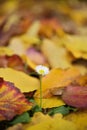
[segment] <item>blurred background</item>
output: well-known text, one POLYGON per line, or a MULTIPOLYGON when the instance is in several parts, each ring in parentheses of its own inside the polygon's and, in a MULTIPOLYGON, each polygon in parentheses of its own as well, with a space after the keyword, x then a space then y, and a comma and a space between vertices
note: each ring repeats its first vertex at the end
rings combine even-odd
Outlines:
MULTIPOLYGON (((16 55, 23 57, 21 56, 26 55, 27 59, 27 63, 30 67, 34 69, 35 65, 41 64, 49 66, 49 68, 54 68, 56 67, 65 69, 74 66, 80 69, 82 73, 86 73, 87 71, 87 4, 86 0, 72 0, 74 1, 68 0, 19 0, 0 0, 0 46, 3 47, 9 48, 13 53, 14 54, 18 54, 16 55)), ((3 52, 1 48, 1 53, 3 52)), ((7 50, 6 55, 8 54, 7 50)))

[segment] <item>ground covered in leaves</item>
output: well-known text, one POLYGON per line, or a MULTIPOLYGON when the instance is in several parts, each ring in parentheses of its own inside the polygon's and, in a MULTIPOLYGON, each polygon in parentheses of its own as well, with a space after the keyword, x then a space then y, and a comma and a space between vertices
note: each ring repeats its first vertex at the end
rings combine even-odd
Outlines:
POLYGON ((41 1, 37 0, 37 3, 33 0, 28 1, 24 2, 23 0, 9 0, 4 2, 2 0, 0 7, 1 8, 0 15, 0 129, 5 130, 68 130, 87 130, 87 74, 87 2, 83 1, 76 0, 74 3, 68 0, 66 1, 41 1), (40 83, 40 76, 35 69, 38 65, 42 65, 49 68, 49 74, 43 76, 40 83), (42 85, 42 89, 40 89, 40 85, 42 85), (42 98, 42 104, 40 103, 42 98))

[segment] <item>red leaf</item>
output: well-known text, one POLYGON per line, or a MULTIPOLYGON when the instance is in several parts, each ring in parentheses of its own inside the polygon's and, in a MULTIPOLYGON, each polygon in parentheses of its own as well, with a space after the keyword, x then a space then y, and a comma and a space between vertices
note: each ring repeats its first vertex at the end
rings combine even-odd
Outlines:
POLYGON ((0 121, 5 120, 10 120, 15 116, 21 114, 26 111, 30 109, 32 104, 33 103, 28 102, 24 95, 24 94, 21 93, 19 89, 14 86, 13 83, 5 81, 1 78, 0 79, 0 121))
POLYGON ((30 71, 31 73, 32 69, 31 68, 27 66, 26 70, 25 68, 25 64, 21 57, 15 54, 11 56, 3 55, 5 56, 0 56, 0 67, 4 67, 4 68, 8 67, 12 68, 16 70, 22 71, 29 74, 30 71))
POLYGON ((62 98, 65 103, 71 106, 79 108, 83 108, 86 109, 87 107, 87 86, 72 85, 65 87, 65 90, 63 92, 62 98))

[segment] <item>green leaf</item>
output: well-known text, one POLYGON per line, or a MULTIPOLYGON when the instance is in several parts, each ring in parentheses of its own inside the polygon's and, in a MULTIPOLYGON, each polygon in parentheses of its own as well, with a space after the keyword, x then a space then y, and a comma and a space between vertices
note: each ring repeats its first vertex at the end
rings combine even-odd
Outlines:
POLYGON ((34 114, 36 112, 41 112, 42 110, 42 108, 40 106, 36 105, 35 105, 32 110, 34 114))
POLYGON ((37 112, 42 112, 42 108, 38 105, 36 103, 34 99, 29 99, 29 102, 32 102, 34 105, 32 108, 29 112, 32 117, 34 113, 37 112))
POLYGON ((74 107, 69 106, 67 108, 71 111, 75 112, 79 109, 74 107))
POLYGON ((28 112, 27 112, 23 113, 23 114, 16 117, 9 123, 13 125, 14 125, 18 123, 28 123, 31 119, 28 112))
POLYGON ((66 106, 62 106, 54 108, 53 108, 47 113, 52 116, 53 115, 57 113, 62 113, 60 114, 66 115, 70 113, 70 111, 75 111, 76 109, 69 106, 68 107, 66 106))
POLYGON ((31 99, 27 97, 30 103, 31 102, 35 104, 35 100, 31 98, 31 99))
POLYGON ((31 110, 28 111, 31 117, 35 114, 34 113, 38 112, 42 112, 42 108, 40 106, 36 105, 34 105, 31 110))

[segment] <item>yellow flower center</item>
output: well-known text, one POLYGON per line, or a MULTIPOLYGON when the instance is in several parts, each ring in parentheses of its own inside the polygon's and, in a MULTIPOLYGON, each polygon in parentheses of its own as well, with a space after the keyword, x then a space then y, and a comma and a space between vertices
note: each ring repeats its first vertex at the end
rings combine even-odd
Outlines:
POLYGON ((44 70, 39 70, 40 75, 41 74, 44 74, 44 70))

